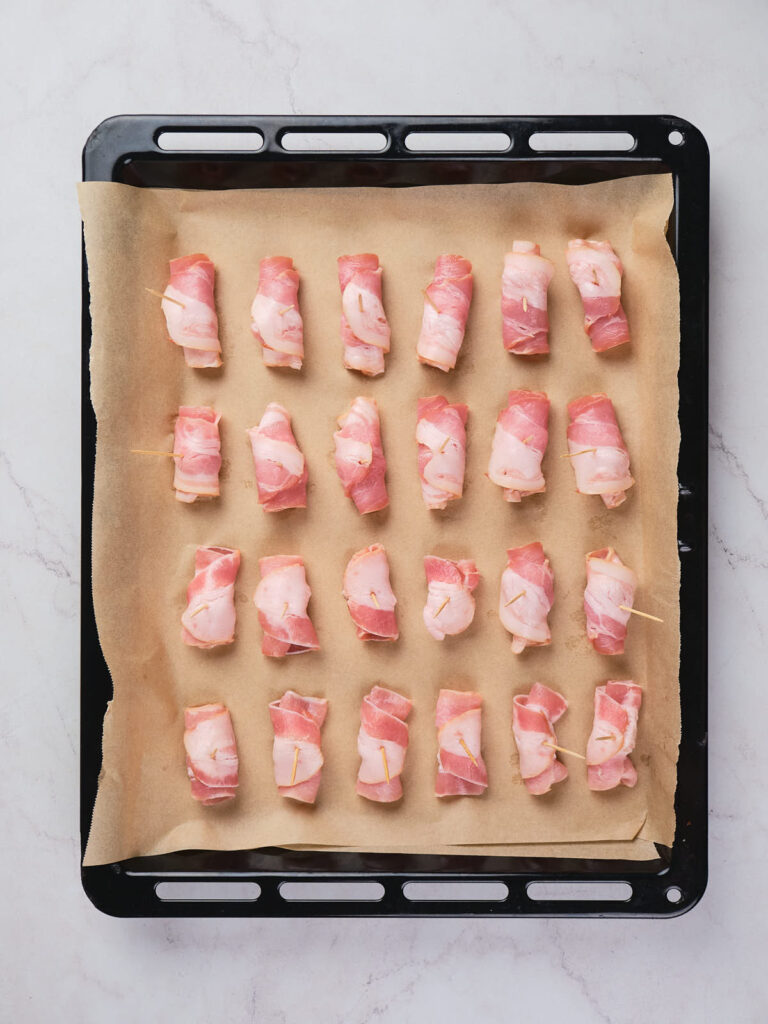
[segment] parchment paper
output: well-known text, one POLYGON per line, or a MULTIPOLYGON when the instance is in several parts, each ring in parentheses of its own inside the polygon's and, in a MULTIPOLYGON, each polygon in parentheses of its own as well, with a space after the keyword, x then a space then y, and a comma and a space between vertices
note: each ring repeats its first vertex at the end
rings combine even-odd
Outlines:
POLYGON ((650 841, 672 843, 679 730, 679 566, 676 541, 679 322, 677 272, 663 232, 673 203, 671 177, 659 174, 584 186, 514 184, 392 189, 344 189, 205 192, 138 189, 104 182, 80 185, 92 300, 92 398, 98 419, 93 542, 93 590, 99 635, 115 687, 105 722, 103 767, 85 864, 187 848, 228 849, 280 845, 470 852, 572 849, 575 856, 651 856, 650 841), (594 794, 587 789, 584 763, 564 754, 571 778, 544 798, 531 798, 520 780, 511 727, 512 697, 539 680, 564 693, 571 706, 557 727, 558 743, 583 752, 592 722, 594 686, 610 678, 637 680, 645 691, 635 758, 638 787, 594 794), (577 495, 565 437, 568 400, 600 389, 612 396, 637 482, 623 508, 608 512, 598 497, 577 495), (497 414, 513 387, 544 389, 551 398, 550 441, 544 464, 548 492, 511 506, 484 476, 497 414), (170 257, 205 251, 217 267, 216 297, 225 365, 218 371, 192 371, 167 336, 159 301, 144 289, 165 287, 170 257), (309 808, 278 797, 273 780, 268 703, 289 687, 331 701, 322 744, 326 760, 318 804, 309 808), (376 681, 413 698, 403 802, 389 807, 355 796, 360 700, 376 681), (385 376, 370 381, 343 369, 337 255, 376 251, 384 268, 384 303, 393 331, 385 376), (321 652, 278 660, 262 657, 254 596, 260 555, 297 552, 305 558, 321 652), (549 293, 551 355, 526 360, 506 354, 501 343, 500 279, 504 254, 514 239, 535 239, 557 268, 549 293), (442 513, 426 511, 420 493, 414 436, 417 397, 437 393, 470 404, 465 497, 442 513), (484 696, 483 750, 491 782, 486 796, 445 801, 434 798, 436 697, 446 687, 478 689, 484 696), (603 355, 595 354, 583 330, 581 299, 569 276, 563 254, 570 237, 609 238, 625 265, 623 296, 633 343, 603 355), (266 369, 248 325, 261 256, 291 254, 300 273, 306 356, 302 373, 266 369), (204 652, 181 643, 179 622, 197 544, 237 546, 244 556, 236 588, 237 638, 232 646, 204 652), (374 396, 380 407, 391 504, 384 512, 362 517, 344 496, 332 463, 335 420, 357 394, 374 396), (539 539, 556 573, 551 646, 514 655, 496 612, 506 548, 539 539), (426 287, 439 252, 459 252, 474 263, 475 291, 459 367, 450 375, 418 364, 415 353, 426 287), (222 700, 232 711, 241 765, 238 799, 222 808, 204 808, 190 798, 182 743, 184 706, 222 700), (611 544, 640 577, 635 606, 664 618, 663 625, 632 617, 624 657, 599 656, 586 641, 582 603, 586 552, 611 544), (269 515, 258 506, 247 431, 273 399, 286 405, 309 468, 309 509, 269 515), (171 450, 173 420, 180 404, 212 404, 222 413, 222 498, 189 506, 173 500, 171 459, 129 454, 131 448, 171 450), (361 643, 341 595, 342 572, 351 553, 377 540, 387 547, 402 637, 394 644, 361 643), (476 560, 482 575, 474 624, 466 634, 440 643, 428 636, 420 616, 426 594, 422 560, 425 553, 476 560))

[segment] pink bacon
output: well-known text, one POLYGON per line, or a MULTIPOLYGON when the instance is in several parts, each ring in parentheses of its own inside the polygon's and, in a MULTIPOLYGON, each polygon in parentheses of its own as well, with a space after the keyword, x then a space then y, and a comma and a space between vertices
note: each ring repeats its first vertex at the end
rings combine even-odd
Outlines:
POLYGON ((218 321, 214 300, 214 288, 215 270, 214 265, 205 254, 195 254, 170 261, 170 277, 161 306, 165 315, 170 340, 183 348, 187 365, 196 368, 211 368, 221 366, 221 347, 218 335, 218 321))
POLYGON ((502 336, 505 349, 517 355, 533 355, 549 353, 548 335, 549 325, 547 306, 547 292, 554 273, 553 263, 541 256, 539 245, 528 241, 514 241, 510 252, 505 255, 502 282, 502 336))
POLYGON ((637 772, 629 756, 635 746, 639 711, 642 701, 642 688, 630 680, 624 681, 610 681, 596 688, 594 706, 594 721, 587 747, 587 768, 589 789, 596 791, 604 791, 623 785, 631 788, 637 783, 637 772))
POLYGON ((312 593, 306 579, 304 563, 300 556, 275 555, 259 559, 261 580, 257 587, 254 598, 264 635, 262 641, 262 654, 271 657, 282 657, 319 649, 319 643, 312 623, 307 613, 307 606, 312 593))
POLYGON ((500 412, 497 421, 487 475, 491 481, 504 489, 504 498, 510 502, 520 502, 523 497, 546 491, 546 483, 541 468, 541 463, 548 444, 548 420, 550 403, 546 393, 523 390, 509 391, 507 407, 500 412))
POLYGON ((398 693, 375 685, 370 693, 363 698, 361 709, 361 723, 356 746, 361 759, 356 788, 358 794, 374 802, 389 803, 399 800, 404 795, 401 778, 409 739, 409 732, 406 720, 412 708, 412 702, 398 693))
POLYGON ((508 562, 501 579, 499 615, 503 625, 513 636, 512 651, 519 654, 528 646, 548 645, 552 640, 547 617, 554 601, 554 575, 542 546, 538 541, 529 545, 507 550, 508 562))
POLYGON ((422 488, 422 496, 428 509, 445 509, 449 502, 462 497, 466 457, 466 426, 468 407, 464 404, 451 404, 441 395, 418 399, 416 438, 418 445, 418 465, 422 488))
POLYGON ((390 585, 389 564, 384 546, 377 543, 360 550, 352 556, 345 570, 343 584, 343 595, 347 601, 350 614, 357 628, 357 636, 363 641, 396 641, 399 636, 395 608, 397 601, 390 585))
POLYGON ((236 620, 234 600, 234 585, 240 565, 240 550, 222 547, 197 547, 195 559, 195 574, 187 590, 187 607, 182 617, 182 640, 187 644, 205 649, 233 643, 236 620))
POLYGON ((377 255, 371 254, 338 257, 338 268, 342 299, 341 333, 344 346, 344 366, 370 376, 382 374, 385 369, 384 354, 390 351, 390 328, 382 305, 382 269, 377 255))
POLYGON ((554 746, 557 742, 553 726, 568 708, 568 702, 558 693, 539 683, 534 683, 528 695, 516 695, 513 700, 513 732, 518 750, 521 775, 529 792, 533 795, 542 795, 550 791, 553 785, 564 780, 568 775, 568 768, 557 758, 554 746))
POLYGON ((482 697, 478 693, 440 689, 436 710, 436 723, 438 738, 438 766, 435 791, 437 797, 482 795, 488 786, 487 770, 481 754, 482 708, 482 697))
POLYGON ((621 282, 623 271, 621 262, 608 241, 576 239, 569 242, 566 257, 571 277, 581 295, 585 320, 585 329, 595 351, 601 352, 630 341, 627 318, 621 303, 621 282))
POLYGON ((335 465, 346 495, 352 499, 358 511, 362 514, 378 511, 386 507, 389 502, 385 481, 386 463, 382 445, 378 408, 375 400, 363 397, 356 397, 349 411, 338 419, 339 430, 334 433, 335 451, 335 465))
POLYGON ((423 561, 428 588, 427 602, 423 611, 423 619, 428 632, 436 639, 442 641, 446 635, 456 635, 465 631, 473 621, 475 610, 473 592, 479 583, 480 575, 473 560, 453 561, 432 556, 426 556, 423 561))
POLYGON ((181 406, 175 423, 173 451, 180 457, 175 459, 174 485, 177 500, 190 504, 200 498, 218 497, 220 493, 219 484, 219 474, 221 463, 219 426, 220 416, 210 407, 181 406))
POLYGON ((251 328, 255 338, 261 343, 264 365, 271 367, 287 367, 301 370, 304 355, 303 332, 303 323, 298 304, 299 276, 290 257, 267 257, 260 260, 258 289, 251 308, 251 328))
POLYGON ((299 449, 291 427, 290 415, 284 407, 276 403, 269 403, 259 424, 247 431, 251 444, 254 463, 259 502, 266 511, 274 512, 292 508, 305 508, 307 503, 306 496, 308 471, 304 457, 299 449))
POLYGON ((637 579, 633 571, 624 565, 617 553, 611 547, 588 553, 586 557, 587 582, 584 594, 584 605, 588 638, 597 652, 610 655, 623 654, 628 622, 631 613, 625 609, 632 608, 637 579))
POLYGON ((436 262, 433 282, 426 288, 422 325, 417 347, 417 355, 421 362, 438 368, 446 372, 454 368, 464 339, 465 330, 473 289, 472 265, 469 261, 458 255, 442 254, 436 262))
POLYGON ((192 797, 205 805, 212 805, 229 801, 235 797, 238 785, 238 757, 235 737, 229 710, 221 702, 186 708, 184 718, 185 729, 184 736, 187 774, 190 780, 192 797))
POLYGON ((280 795, 305 803, 314 804, 320 785, 324 760, 321 749, 321 729, 327 714, 328 701, 323 698, 304 697, 289 689, 281 698, 270 703, 269 710, 274 732, 273 757, 275 781, 280 795))
POLYGON ((599 494, 607 508, 616 508, 626 500, 626 490, 634 484, 630 471, 629 454, 619 429, 612 401, 604 394, 600 393, 587 396, 571 401, 568 406, 570 422, 567 431, 568 445, 579 494, 599 494))

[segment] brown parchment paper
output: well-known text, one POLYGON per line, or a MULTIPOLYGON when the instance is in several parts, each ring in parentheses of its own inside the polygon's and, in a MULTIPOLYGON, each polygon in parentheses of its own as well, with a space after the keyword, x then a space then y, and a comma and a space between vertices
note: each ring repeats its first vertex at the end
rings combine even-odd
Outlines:
POLYGON ((572 851, 573 856, 652 856, 651 841, 672 842, 679 729, 679 567, 676 542, 679 323, 677 274, 663 231, 673 203, 671 178, 660 174, 584 186, 513 184, 416 188, 235 191, 148 190, 101 182, 79 186, 93 302, 92 397, 98 420, 93 541, 93 590, 99 635, 115 688, 104 726, 104 761, 85 864, 187 848, 230 849, 274 845, 472 852, 572 851), (556 728, 560 744, 583 752, 592 722, 594 686, 610 678, 634 678, 645 690, 635 761, 639 785, 601 794, 587 790, 584 763, 564 754, 571 778, 544 798, 532 799, 520 780, 511 727, 511 699, 538 679, 564 693, 571 707, 556 728), (565 437, 568 400, 600 389, 612 396, 637 480, 623 508, 608 512, 598 497, 577 495, 565 437), (545 493, 511 506, 484 476, 496 417, 511 387, 544 389, 552 401, 545 493), (218 371, 192 371, 167 336, 159 301, 144 289, 165 287, 170 257, 205 251, 217 267, 216 297, 225 365, 218 371), (308 808, 278 797, 273 781, 268 703, 289 687, 331 701, 323 739, 326 761, 318 804, 308 808), (337 255, 376 251, 384 268, 384 303, 393 330, 385 376, 367 380, 342 368, 337 255), (390 806, 372 804, 355 795, 360 700, 376 681, 413 698, 403 802, 390 806), (260 555, 297 552, 305 558, 321 652, 279 660, 262 657, 254 596, 260 555), (526 360, 508 355, 501 344, 500 281, 504 252, 519 238, 536 240, 557 269, 549 293, 551 355, 526 360), (491 784, 485 797, 439 801, 433 795, 436 748, 434 709, 439 688, 477 688, 484 696, 483 747, 491 784), (420 493, 414 436, 417 397, 437 393, 470 405, 465 496, 442 513, 426 511, 420 493), (568 275, 564 254, 570 237, 610 238, 625 266, 623 295, 632 344, 598 356, 583 333, 581 300, 568 275), (302 373, 266 369, 248 325, 261 256, 291 254, 300 273, 306 356, 302 373), (197 544, 238 546, 244 555, 236 588, 237 638, 233 646, 205 652, 182 644, 179 622, 197 544), (551 646, 514 655, 496 612, 506 548, 541 539, 556 574, 551 646), (335 420, 359 393, 378 400, 388 466, 389 510, 361 518, 343 494, 332 463, 335 420), (625 657, 600 657, 586 641, 582 605, 586 551, 612 544, 640 577, 635 606, 663 617, 663 625, 632 617, 625 657), (418 364, 415 353, 426 287, 439 252, 460 252, 474 263, 475 291, 459 367, 450 375, 418 364), (220 700, 232 711, 241 762, 239 794, 227 807, 204 808, 190 798, 182 742, 184 706, 220 700), (247 431, 273 399, 286 405, 310 469, 308 509, 268 515, 258 506, 247 431), (173 420, 180 404, 212 404, 222 413, 222 497, 190 506, 174 501, 171 459, 129 454, 131 448, 171 450, 173 420), (341 595, 342 572, 351 553, 376 540, 387 546, 402 636, 395 644, 361 643, 341 595), (436 643, 420 619, 425 596, 422 556, 474 557, 482 574, 474 624, 464 635, 436 643))

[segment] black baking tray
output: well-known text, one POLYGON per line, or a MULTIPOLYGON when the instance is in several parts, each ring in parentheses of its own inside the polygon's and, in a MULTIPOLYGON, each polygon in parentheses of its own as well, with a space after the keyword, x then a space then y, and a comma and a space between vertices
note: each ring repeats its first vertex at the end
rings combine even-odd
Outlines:
MULTIPOLYGON (((681 562, 681 689, 682 729, 676 797, 677 830, 672 848, 659 847, 653 862, 291 851, 272 848, 230 852, 185 851, 81 869, 84 890, 97 908, 115 916, 474 916, 670 917, 691 909, 703 895, 707 876, 707 464, 709 156, 705 139, 692 124, 673 116, 499 117, 398 117, 154 116, 113 117, 95 128, 83 151, 83 180, 118 182, 140 187, 228 189, 240 188, 421 185, 529 181, 581 184, 631 175, 667 172, 673 174, 675 201, 668 228, 669 243, 679 270, 681 327, 678 542, 681 562), (586 149, 541 153, 532 149, 529 139, 536 132, 591 133, 626 132, 636 140, 629 151, 586 149), (264 141, 258 152, 244 149, 167 151, 157 145, 161 132, 259 133, 264 141), (313 133, 381 132, 386 148, 375 152, 355 151, 354 137, 346 150, 287 151, 282 142, 287 131, 313 133), (412 151, 405 142, 410 132, 458 133, 447 151, 412 151), (502 151, 468 150, 470 134, 506 133, 511 144, 502 151), (166 883, 197 882, 194 898, 162 899, 156 887, 166 883), (258 898, 234 899, 226 883, 248 883, 258 898), (601 885, 628 882, 632 894, 613 900, 601 885), (557 883, 544 898, 534 898, 530 883, 557 883), (432 883, 424 898, 414 901, 414 883, 432 883), (287 883, 315 883, 311 892, 292 892, 287 883)), ((113 686, 97 637, 91 589, 91 539, 96 423, 90 400, 88 363, 91 332, 87 267, 83 248, 82 343, 81 840, 85 849, 101 763, 102 722, 113 686)))

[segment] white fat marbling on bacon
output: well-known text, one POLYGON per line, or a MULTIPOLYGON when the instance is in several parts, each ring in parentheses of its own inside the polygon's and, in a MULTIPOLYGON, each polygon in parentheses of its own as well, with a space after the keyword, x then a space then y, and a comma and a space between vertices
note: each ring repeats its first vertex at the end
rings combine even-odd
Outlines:
POLYGON ((278 403, 270 403, 257 427, 251 428, 247 431, 251 444, 257 485, 259 502, 266 511, 279 511, 290 508, 305 508, 307 503, 306 495, 308 472, 304 457, 299 449, 291 427, 291 420, 288 411, 278 403))
POLYGON ((350 560, 344 573, 343 594, 347 602, 350 614, 357 628, 357 636, 363 640, 395 641, 399 635, 395 611, 397 601, 390 584, 389 565, 385 549, 381 544, 373 544, 355 553, 350 560))
POLYGON ((630 341, 627 318, 621 303, 621 281, 624 267, 608 241, 574 239, 569 242, 566 257, 571 277, 581 295, 585 319, 585 329, 595 351, 603 351, 630 341))
POLYGON ((346 495, 352 499, 359 513, 364 514, 381 510, 387 506, 389 501, 385 482, 386 462, 383 450, 378 409, 375 400, 360 396, 355 398, 349 411, 338 419, 339 429, 334 434, 336 469, 346 495))
POLYGON ((199 498, 219 497, 219 474, 221 463, 219 426, 220 416, 210 407, 181 406, 175 423, 173 451, 180 457, 176 458, 173 484, 177 500, 191 504, 199 498))
POLYGON ((500 412, 497 420, 487 474, 488 478, 504 490, 504 498, 511 502, 520 502, 523 497, 546 491, 546 483, 540 466, 548 443, 549 399, 545 393, 522 390, 509 391, 507 407, 500 412))
POLYGON ((373 254, 338 257, 338 268, 342 299, 341 333, 344 346, 344 364, 346 368, 358 371, 369 376, 379 375, 385 371, 384 354, 390 351, 390 328, 383 308, 382 297, 382 270, 377 256, 373 254))
POLYGON ((514 241, 511 252, 505 254, 502 281, 502 336, 505 349, 517 355, 533 355, 544 354, 549 351, 548 337, 549 323, 547 308, 547 292, 554 273, 553 263, 540 255, 538 244, 525 241, 514 241))
POLYGON ((258 290, 251 307, 251 329, 256 339, 261 343, 264 364, 273 367, 289 367, 297 370, 301 369, 304 355, 303 324, 298 305, 299 276, 290 257, 267 257, 260 261, 258 290))
POLYGON ((282 657, 319 649, 319 643, 312 623, 306 610, 312 593, 307 583, 303 559, 299 556, 276 555, 259 559, 261 577, 254 598, 263 632, 262 653, 270 657, 282 657))
POLYGON ((466 422, 469 408, 461 403, 451 404, 441 395, 418 399, 416 438, 418 445, 418 466, 422 487, 422 496, 428 509, 443 510, 449 502, 462 497, 466 457, 466 422))
POLYGON ((165 315, 170 340, 183 348, 187 365, 198 368, 217 367, 221 365, 221 347, 218 335, 218 321, 214 301, 214 264, 203 254, 196 254, 170 261, 170 279, 164 293, 168 297, 162 300, 161 307, 165 315))
POLYGON ((443 254, 436 261, 434 279, 426 290, 421 331, 417 345, 417 354, 420 361, 447 372, 454 368, 464 339, 467 318, 471 301, 473 288, 472 266, 469 261, 460 256, 443 254))
POLYGON ((233 642, 236 619, 234 600, 234 585, 240 563, 240 550, 218 547, 197 547, 195 559, 195 574, 187 589, 187 607, 182 616, 182 639, 186 644, 206 649, 233 642))

